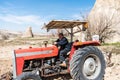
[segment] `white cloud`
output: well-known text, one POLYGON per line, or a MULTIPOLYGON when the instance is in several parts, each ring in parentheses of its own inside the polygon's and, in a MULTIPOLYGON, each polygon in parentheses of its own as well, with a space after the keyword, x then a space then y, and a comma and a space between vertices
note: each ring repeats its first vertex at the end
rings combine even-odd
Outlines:
POLYGON ((9 15, 2 15, 0 16, 0 20, 7 22, 19 24, 33 24, 38 26, 42 25, 45 21, 46 20, 41 19, 40 16, 33 15, 29 15, 21 16, 13 15, 7 14, 9 15))
POLYGON ((4 4, 2 5, 0 5, 0 27, 1 29, 12 30, 19 31, 23 31, 29 26, 31 26, 34 32, 45 32, 45 30, 41 29, 44 25, 44 23, 49 23, 47 22, 54 18, 57 16, 55 15, 49 15, 45 16, 47 15, 43 16, 45 15, 36 14, 32 13, 27 10, 26 9, 25 11, 23 6, 16 6, 13 4, 8 2, 4 2, 4 4))
POLYGON ((71 16, 73 17, 71 18, 77 19, 81 19, 81 15, 79 14, 75 14, 71 16))
POLYGON ((9 22, 10 23, 14 23, 20 25, 24 25, 25 24, 32 25, 30 24, 34 25, 39 26, 43 24, 45 24, 43 23, 47 21, 40 16, 34 15, 30 15, 28 14, 24 15, 24 11, 25 12, 24 10, 22 15, 18 14, 20 13, 15 10, 20 9, 22 9, 22 7, 17 6, 17 9, 16 6, 15 7, 12 3, 8 2, 4 2, 4 5, 0 6, 0 12, 1 10, 0 15, 0 21, 3 21, 7 23, 9 22))
POLYGON ((89 12, 82 12, 84 13, 80 12, 79 14, 74 14, 73 13, 72 18, 78 20, 83 20, 87 18, 89 14, 89 12))
POLYGON ((83 18, 87 18, 87 17, 89 14, 91 10, 91 7, 86 7, 88 8, 79 8, 77 9, 79 13, 76 13, 72 15, 72 18, 75 19, 83 20, 83 18))

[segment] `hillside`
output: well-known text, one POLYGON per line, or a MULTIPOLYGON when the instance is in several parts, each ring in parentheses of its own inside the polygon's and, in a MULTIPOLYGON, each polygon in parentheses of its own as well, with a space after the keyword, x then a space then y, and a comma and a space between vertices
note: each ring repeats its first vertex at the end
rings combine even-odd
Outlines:
POLYGON ((5 30, 0 29, 0 40, 6 40, 10 39, 21 36, 23 34, 21 32, 17 32, 5 30))
POLYGON ((109 19, 109 21, 111 21, 113 25, 111 27, 113 30, 117 31, 116 34, 115 33, 113 37, 110 38, 112 39, 105 41, 108 42, 119 42, 120 40, 120 36, 119 38, 120 34, 120 28, 119 30, 120 26, 120 0, 96 0, 96 1, 93 8, 92 9, 89 15, 89 19, 91 23, 96 23, 100 20, 100 16, 104 16, 105 19, 105 17, 109 19))

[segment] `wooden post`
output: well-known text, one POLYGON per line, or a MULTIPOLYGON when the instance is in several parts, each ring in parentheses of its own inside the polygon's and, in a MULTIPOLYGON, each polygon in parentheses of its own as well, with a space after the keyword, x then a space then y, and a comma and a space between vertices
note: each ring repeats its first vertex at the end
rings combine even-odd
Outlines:
POLYGON ((71 37, 71 43, 73 40, 73 28, 71 26, 71 35, 70 33, 71 37))

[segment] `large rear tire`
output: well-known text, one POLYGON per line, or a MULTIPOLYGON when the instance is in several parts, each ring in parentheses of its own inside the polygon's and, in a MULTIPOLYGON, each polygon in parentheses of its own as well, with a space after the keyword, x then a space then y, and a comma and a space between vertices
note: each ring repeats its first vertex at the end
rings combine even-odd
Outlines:
POLYGON ((103 80, 105 72, 105 62, 104 57, 102 53, 98 48, 91 46, 86 46, 88 47, 81 48, 75 51, 75 53, 73 55, 72 59, 70 61, 70 73, 73 79, 74 80, 103 80))
POLYGON ((26 73, 22 73, 17 79, 18 80, 42 80, 39 75, 34 74, 36 73, 28 72, 24 72, 26 73))

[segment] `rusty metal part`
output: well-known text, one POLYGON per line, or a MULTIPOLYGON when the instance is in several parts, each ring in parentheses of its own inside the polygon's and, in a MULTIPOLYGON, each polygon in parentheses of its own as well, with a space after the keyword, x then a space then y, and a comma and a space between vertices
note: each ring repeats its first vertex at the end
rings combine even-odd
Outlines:
POLYGON ((54 76, 60 74, 68 74, 69 73, 68 69, 63 70, 61 69, 60 71, 51 73, 49 74, 45 74, 45 69, 52 69, 61 67, 57 65, 45 66, 44 64, 44 60, 45 59, 41 60, 42 67, 41 68, 41 77, 49 77, 54 76))
POLYGON ((49 77, 61 74, 68 74, 69 73, 68 70, 63 70, 62 72, 54 73, 41 76, 44 77, 49 77))
MULTIPOLYGON (((41 62, 41 66, 44 66, 44 59, 42 59, 41 62)), ((44 74, 44 72, 41 68, 41 76, 45 75, 44 74)))
POLYGON ((47 47, 48 41, 43 41, 45 47, 47 47))

